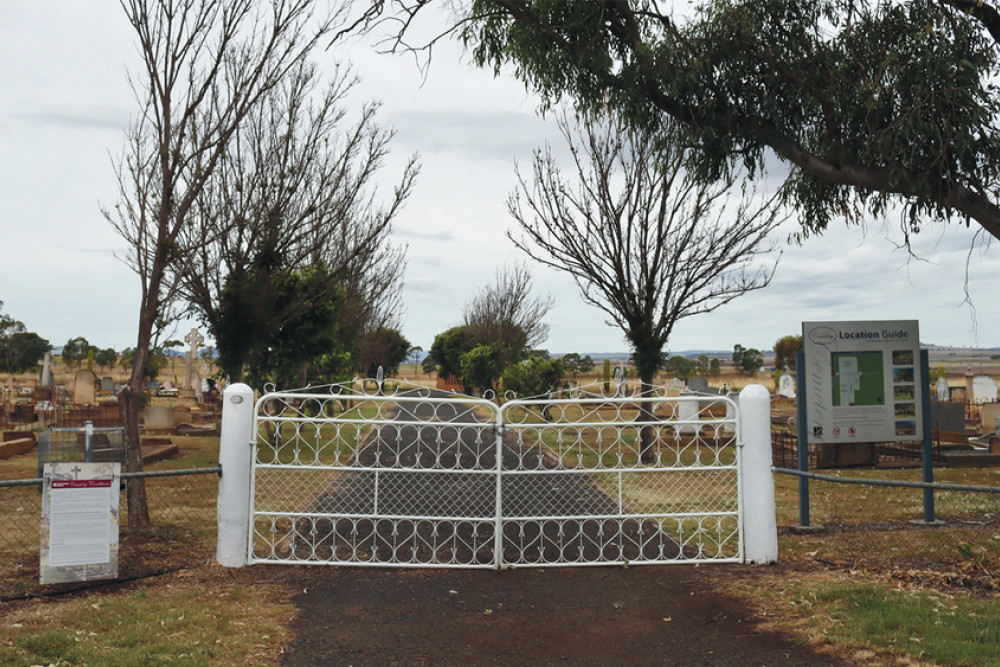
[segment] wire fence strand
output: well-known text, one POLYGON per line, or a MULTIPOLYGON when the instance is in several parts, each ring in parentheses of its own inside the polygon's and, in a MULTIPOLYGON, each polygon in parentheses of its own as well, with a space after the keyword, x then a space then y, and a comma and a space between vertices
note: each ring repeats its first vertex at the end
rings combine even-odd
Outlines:
MULTIPOLYGON (((130 535, 124 528, 127 524, 128 510, 127 495, 122 487, 120 524, 122 528, 119 550, 119 579, 132 578, 205 563, 214 556, 216 535, 216 508, 219 466, 122 474, 122 479, 145 477, 148 505, 152 527, 146 534, 130 535)), ((41 478, 0 481, 0 596, 8 597, 49 591, 60 587, 39 585, 40 524, 41 520, 41 478)))

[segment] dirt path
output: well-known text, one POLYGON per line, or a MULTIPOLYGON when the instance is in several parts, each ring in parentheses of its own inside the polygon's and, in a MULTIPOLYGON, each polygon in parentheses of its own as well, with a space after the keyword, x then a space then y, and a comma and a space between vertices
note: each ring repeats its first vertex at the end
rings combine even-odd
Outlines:
POLYGON ((713 591, 713 576, 754 575, 749 566, 718 565, 527 569, 496 571, 452 570, 384 570, 316 567, 290 569, 286 578, 301 591, 294 599, 299 612, 293 626, 296 637, 283 663, 287 665, 549 665, 851 665, 757 628, 757 620, 737 600, 713 591))
MULTIPOLYGON (((676 566, 539 568, 501 570, 292 567, 278 575, 300 591, 293 599, 299 611, 293 628, 296 638, 283 663, 290 665, 597 665, 620 664, 693 665, 809 665, 844 664, 757 628, 757 621, 737 600, 717 592, 717 576, 754 575, 751 566, 676 566)), ((463 408, 417 405, 395 415, 398 420, 434 422, 431 426, 384 425, 358 450, 361 464, 391 469, 380 474, 379 504, 389 514, 453 514, 490 517, 495 497, 492 477, 461 472, 473 469, 491 469, 495 464, 495 443, 487 428, 456 429, 448 425, 463 408), (406 470, 415 466, 452 470, 456 473, 425 475, 406 470)), ((492 563, 490 534, 476 535, 471 523, 459 523, 450 536, 435 533, 441 546, 428 550, 432 535, 403 535, 407 529, 341 519, 326 530, 352 534, 345 542, 372 555, 374 561, 492 563), (418 545, 409 550, 395 548, 402 543, 418 545), (366 525, 367 535, 358 535, 359 525, 366 525)), ((567 512, 566 503, 604 505, 611 501, 587 482, 542 475, 513 481, 504 511, 531 511, 518 503, 545 503, 567 512)), ((348 473, 317 502, 322 510, 350 514, 370 502, 371 472, 348 473)), ((502 451, 505 468, 550 468, 541 451, 522 451, 506 441, 502 451)), ((546 562, 546 558, 505 535, 505 549, 516 549, 531 562, 546 562)), ((620 543, 639 541, 627 535, 638 526, 619 526, 620 543)), ((601 530, 596 523, 581 532, 601 530)))
MULTIPOLYGON (((302 523, 299 532, 329 536, 315 552, 322 558, 400 564, 491 565, 495 559, 494 524, 497 502, 496 433, 492 425, 474 418, 471 405, 434 401, 444 395, 434 391, 428 401, 398 403, 391 422, 374 429, 359 447, 355 460, 363 469, 341 471, 326 492, 317 497, 313 510, 332 517, 302 523), (371 513, 374 506, 380 516, 413 518, 375 520, 351 518, 371 513), (429 520, 425 517, 455 517, 443 520, 429 520)), ((556 472, 557 463, 540 447, 519 445, 514 433, 508 432, 500 448, 503 469, 511 472, 502 481, 501 503, 504 517, 526 517, 505 522, 501 542, 505 562, 523 564, 582 563, 668 559, 680 556, 679 543, 659 530, 655 522, 616 517, 620 509, 615 501, 585 475, 556 472), (559 518, 584 516, 592 519, 559 518)))

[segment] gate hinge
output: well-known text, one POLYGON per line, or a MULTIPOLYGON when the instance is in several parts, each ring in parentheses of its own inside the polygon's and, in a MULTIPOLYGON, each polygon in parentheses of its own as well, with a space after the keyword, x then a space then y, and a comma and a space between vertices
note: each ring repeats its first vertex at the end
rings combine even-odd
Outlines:
POLYGON ((737 448, 743 448, 745 444, 743 440, 742 439, 738 439, 736 444, 737 448))

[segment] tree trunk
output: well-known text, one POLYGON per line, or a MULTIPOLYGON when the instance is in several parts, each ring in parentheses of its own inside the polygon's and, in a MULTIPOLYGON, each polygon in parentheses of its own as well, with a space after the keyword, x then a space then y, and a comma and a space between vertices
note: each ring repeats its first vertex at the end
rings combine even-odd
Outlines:
MULTIPOLYGON (((119 395, 119 406, 125 430, 126 470, 132 473, 143 471, 143 463, 139 422, 139 414, 142 407, 142 394, 146 387, 146 370, 149 359, 154 322, 159 309, 158 294, 163 275, 164 259, 158 257, 154 263, 149 287, 141 303, 137 341, 131 374, 127 383, 119 395)), ((126 485, 127 517, 127 532, 137 534, 148 532, 151 525, 144 478, 130 479, 126 485)))
MULTIPOLYGON (((139 412, 141 408, 142 389, 136 390, 131 380, 121 391, 118 398, 120 412, 125 431, 126 472, 142 472, 143 462, 139 424, 139 412)), ((131 534, 139 534, 148 532, 150 525, 145 479, 129 479, 126 486, 127 518, 126 531, 131 534)))
MULTIPOLYGON (((640 463, 649 464, 655 463, 656 459, 657 427, 647 424, 654 421, 653 404, 640 401, 637 420, 640 424, 638 441, 640 454, 640 463)), ((640 377, 641 397, 651 396, 655 389, 653 382, 655 375, 655 371, 651 372, 646 371, 640 377)))

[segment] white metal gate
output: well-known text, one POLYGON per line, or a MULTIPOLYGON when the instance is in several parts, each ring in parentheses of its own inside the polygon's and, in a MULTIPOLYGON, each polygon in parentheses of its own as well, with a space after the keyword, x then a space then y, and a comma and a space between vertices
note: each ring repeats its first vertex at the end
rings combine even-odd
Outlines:
POLYGON ((257 402, 251 485, 249 562, 306 563, 420 567, 506 567, 743 560, 739 434, 736 404, 730 398, 710 395, 628 395, 624 384, 612 393, 600 385, 528 399, 509 398, 504 402, 446 393, 389 380, 266 394, 257 402))

